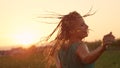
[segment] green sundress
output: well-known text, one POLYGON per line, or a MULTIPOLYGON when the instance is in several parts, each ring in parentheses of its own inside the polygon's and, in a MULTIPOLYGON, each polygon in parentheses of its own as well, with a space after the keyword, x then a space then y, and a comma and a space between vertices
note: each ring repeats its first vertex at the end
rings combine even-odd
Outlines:
POLYGON ((94 63, 90 64, 86 64, 81 62, 81 61, 78 57, 75 52, 76 52, 77 47, 80 46, 80 43, 74 43, 66 50, 61 48, 58 55, 59 58, 62 66, 62 68, 94 68, 94 63))

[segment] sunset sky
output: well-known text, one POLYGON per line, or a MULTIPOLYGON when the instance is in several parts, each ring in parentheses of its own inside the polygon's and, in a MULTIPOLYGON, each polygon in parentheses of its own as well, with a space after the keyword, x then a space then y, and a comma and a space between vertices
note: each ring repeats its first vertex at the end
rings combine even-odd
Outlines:
POLYGON ((15 47, 21 45, 23 45, 23 47, 27 47, 30 45, 28 44, 33 44, 39 41, 40 39, 41 38, 50 34, 56 26, 58 24, 47 24, 44 22, 51 23, 55 23, 60 21, 56 19, 37 18, 39 17, 46 16, 51 14, 54 16, 57 14, 62 14, 64 15, 70 13, 68 12, 76 11, 80 13, 82 15, 86 14, 93 5, 93 8, 91 12, 91 13, 97 11, 95 15, 84 18, 86 23, 89 27, 89 29, 92 29, 89 32, 89 36, 84 40, 86 41, 90 41, 101 40, 103 36, 111 31, 112 31, 116 38, 120 38, 120 7, 119 9, 120 4, 120 0, 0 0, 0 49, 6 49, 11 47, 15 47))

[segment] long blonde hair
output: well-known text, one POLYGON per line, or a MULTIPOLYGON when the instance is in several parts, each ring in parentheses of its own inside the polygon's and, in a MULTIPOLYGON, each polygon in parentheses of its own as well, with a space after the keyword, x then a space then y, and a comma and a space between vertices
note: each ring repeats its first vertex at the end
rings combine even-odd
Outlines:
POLYGON ((59 17, 61 20, 57 26, 51 34, 47 37, 46 41, 48 41, 55 32, 58 31, 57 34, 57 35, 55 39, 51 41, 53 44, 48 50, 47 48, 47 55, 45 57, 47 58, 47 62, 48 62, 47 68, 49 68, 51 64, 53 64, 52 60, 53 62, 54 60, 54 56, 58 54, 58 50, 59 52, 60 48, 64 48, 70 46, 67 44, 69 44, 71 40, 70 41, 71 31, 73 29, 75 24, 77 23, 73 21, 77 20, 75 19, 86 17, 94 14, 89 14, 89 13, 83 16, 81 16, 78 12, 74 11, 72 12, 69 13, 69 14, 62 16, 64 17, 59 17), (67 45, 62 45, 65 44, 67 45))

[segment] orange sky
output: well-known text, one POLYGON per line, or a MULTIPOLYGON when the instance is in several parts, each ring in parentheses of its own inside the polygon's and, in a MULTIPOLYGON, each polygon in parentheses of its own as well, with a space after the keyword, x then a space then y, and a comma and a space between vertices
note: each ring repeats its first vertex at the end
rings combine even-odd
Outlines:
POLYGON ((72 11, 76 11, 83 15, 88 12, 88 11, 93 5, 93 9, 92 12, 97 11, 95 15, 85 18, 85 22, 89 25, 89 27, 91 30, 88 37, 84 40, 91 41, 102 39, 103 35, 112 31, 116 38, 120 38, 120 33, 119 29, 120 29, 119 25, 120 25, 119 21, 120 15, 120 7, 119 9, 120 4, 120 0, 0 0, 0 49, 13 46, 13 45, 15 46, 19 44, 26 44, 23 46, 27 48, 28 44, 32 44, 37 42, 39 41, 41 37, 46 36, 54 29, 57 24, 46 24, 41 22, 50 22, 54 23, 59 22, 59 20, 53 19, 40 19, 36 17, 41 16, 42 16, 46 14, 53 14, 57 13, 62 14, 67 14, 72 11), (56 13, 51 13, 54 12, 56 13))

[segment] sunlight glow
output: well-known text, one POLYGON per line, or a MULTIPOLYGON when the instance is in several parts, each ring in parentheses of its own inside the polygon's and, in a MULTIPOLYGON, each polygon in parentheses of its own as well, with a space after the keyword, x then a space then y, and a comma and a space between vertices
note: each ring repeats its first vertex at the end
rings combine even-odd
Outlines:
POLYGON ((4 48, 9 48, 13 46, 14 46, 18 47, 19 45, 23 47, 28 47, 35 43, 39 41, 46 36, 48 36, 54 29, 56 27, 59 21, 58 18, 56 21, 56 18, 40 18, 38 17, 43 17, 49 15, 49 16, 53 15, 54 16, 65 15, 72 11, 76 11, 83 15, 87 13, 92 6, 93 8, 91 12, 97 11, 96 14, 86 18, 84 18, 86 23, 92 31, 89 31, 89 35, 86 39, 85 37, 85 41, 91 41, 102 40, 103 36, 108 33, 112 31, 116 38, 120 38, 120 29, 119 25, 120 25, 119 21, 120 15, 120 7, 119 9, 120 4, 120 0, 11 0, 0 0, 0 49, 4 48), (57 24, 47 24, 45 23, 57 23, 57 24))
POLYGON ((24 32, 20 34, 17 34, 13 37, 15 37, 14 41, 15 40, 17 44, 20 44, 24 46, 22 47, 28 47, 36 41, 36 36, 35 38, 36 35, 32 33, 28 32, 24 32))

